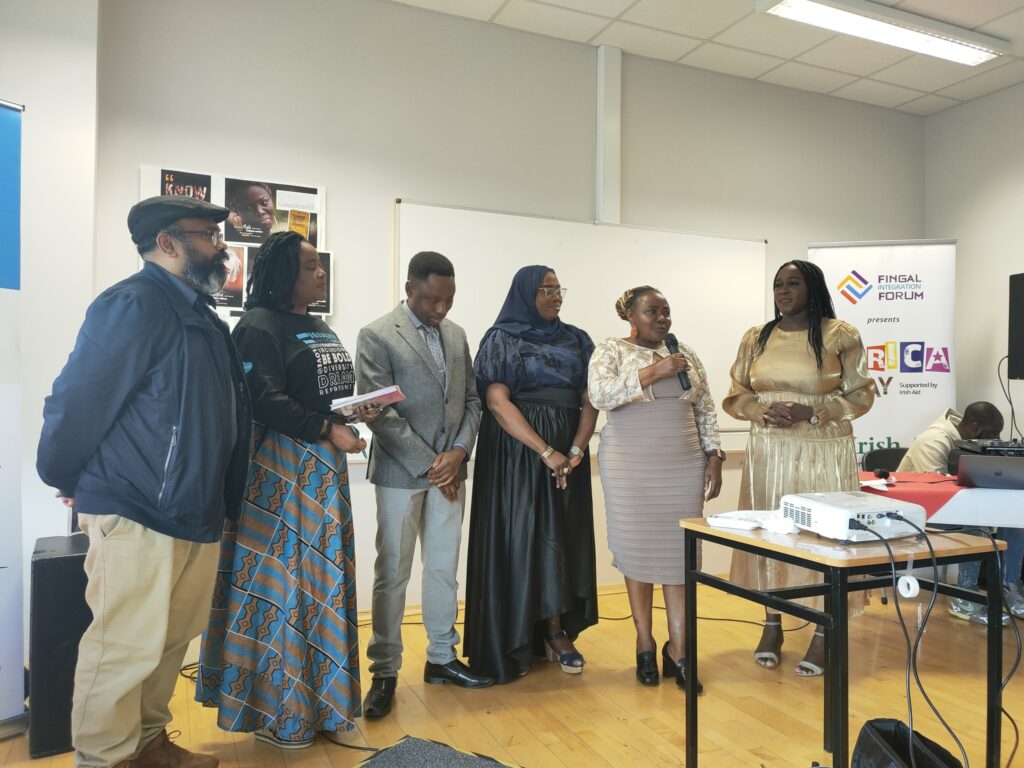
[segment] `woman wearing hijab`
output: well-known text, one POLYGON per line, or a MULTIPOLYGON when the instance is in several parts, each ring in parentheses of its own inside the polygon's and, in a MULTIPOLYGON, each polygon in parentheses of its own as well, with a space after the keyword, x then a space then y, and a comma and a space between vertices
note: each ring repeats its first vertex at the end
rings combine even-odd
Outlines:
POLYGON ((587 448, 598 416, 587 397, 587 366, 595 345, 584 331, 558 319, 565 291, 549 266, 528 266, 517 271, 498 318, 483 337, 474 365, 478 389, 485 404, 477 445, 471 512, 464 647, 471 666, 505 684, 528 672, 535 652, 543 652, 568 674, 580 674, 586 662, 573 643, 579 633, 597 622, 596 575, 589 453, 587 448))

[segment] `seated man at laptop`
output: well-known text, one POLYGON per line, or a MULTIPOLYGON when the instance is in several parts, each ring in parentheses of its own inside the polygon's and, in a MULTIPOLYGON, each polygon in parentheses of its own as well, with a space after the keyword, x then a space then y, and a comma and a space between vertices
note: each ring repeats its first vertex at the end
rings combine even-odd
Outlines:
POLYGON ((917 436, 897 468, 897 472, 928 473, 946 473, 949 454, 958 440, 998 439, 1004 424, 1002 415, 993 404, 983 401, 970 404, 962 414, 954 409, 947 409, 943 415, 917 436))
MULTIPOLYGON (((954 409, 949 409, 916 438, 897 469, 898 472, 930 473, 946 473, 950 453, 958 440, 999 439, 1004 423, 1001 413, 992 403, 982 401, 969 404, 962 414, 954 409)), ((1002 527, 997 533, 998 538, 1005 540, 1009 545, 1002 558, 1004 593, 1007 609, 1015 616, 1024 618, 1024 595, 1020 582, 1022 562, 1024 558, 1024 529, 1002 527)), ((950 614, 977 624, 987 624, 987 613, 983 605, 953 598, 949 607, 950 614)), ((958 570, 958 586, 974 590, 978 588, 980 561, 961 564, 958 570)), ((1004 614, 1003 623, 1008 625, 1009 617, 1004 614)))

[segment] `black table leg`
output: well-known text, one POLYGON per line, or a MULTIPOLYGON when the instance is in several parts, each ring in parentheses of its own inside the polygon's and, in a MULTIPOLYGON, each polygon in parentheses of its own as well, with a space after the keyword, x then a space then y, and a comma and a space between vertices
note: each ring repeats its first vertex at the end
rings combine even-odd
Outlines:
MULTIPOLYGON (((833 750, 832 741, 832 729, 831 714, 833 710, 833 682, 835 678, 833 672, 833 656, 835 649, 832 632, 824 627, 825 664, 823 682, 823 749, 830 754, 833 750)), ((831 616, 833 605, 831 592, 823 596, 824 612, 831 616)), ((831 585, 833 576, 831 570, 822 574, 827 584, 831 585)))
POLYGON ((987 672, 986 717, 987 732, 985 765, 989 768, 1000 768, 1001 730, 1002 639, 1002 624, 1001 617, 1003 604, 1001 588, 1002 582, 997 556, 994 552, 984 557, 986 567, 988 623, 987 640, 987 672))
POLYGON ((833 629, 825 628, 826 641, 828 649, 826 686, 829 690, 829 732, 834 768, 847 768, 849 762, 848 681, 848 575, 844 568, 830 568, 828 575, 830 590, 829 600, 833 629))
POLYGON ((684 632, 686 643, 686 742, 685 746, 686 760, 686 768, 698 768, 698 698, 696 689, 698 648, 697 631, 697 583, 695 577, 696 571, 698 538, 689 531, 685 529, 684 538, 686 579, 684 588, 685 602, 684 632))

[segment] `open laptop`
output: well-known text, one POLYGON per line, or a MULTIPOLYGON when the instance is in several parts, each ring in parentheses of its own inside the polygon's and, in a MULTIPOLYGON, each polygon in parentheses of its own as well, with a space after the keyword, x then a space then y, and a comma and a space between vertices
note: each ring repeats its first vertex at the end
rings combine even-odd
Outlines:
POLYGON ((1024 490, 1024 457, 963 454, 960 458, 957 476, 957 484, 968 487, 1011 490, 1024 490))

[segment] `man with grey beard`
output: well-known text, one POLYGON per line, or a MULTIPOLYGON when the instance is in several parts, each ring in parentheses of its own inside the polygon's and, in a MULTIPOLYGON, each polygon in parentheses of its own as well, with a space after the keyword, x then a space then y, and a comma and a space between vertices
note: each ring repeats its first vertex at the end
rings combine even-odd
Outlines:
POLYGON ((94 616, 79 645, 72 714, 72 735, 78 768, 216 768, 217 758, 191 752, 171 742, 165 729, 172 717, 168 706, 187 646, 205 628, 217 569, 218 544, 225 518, 237 519, 248 468, 251 412, 242 367, 225 324, 215 314, 211 295, 221 289, 227 276, 226 249, 218 224, 228 216, 228 209, 186 197, 162 196, 141 201, 128 212, 128 228, 144 264, 141 271, 107 289, 90 305, 75 346, 44 405, 44 424, 36 458, 39 475, 78 516, 82 530, 89 535, 86 600, 94 616))

